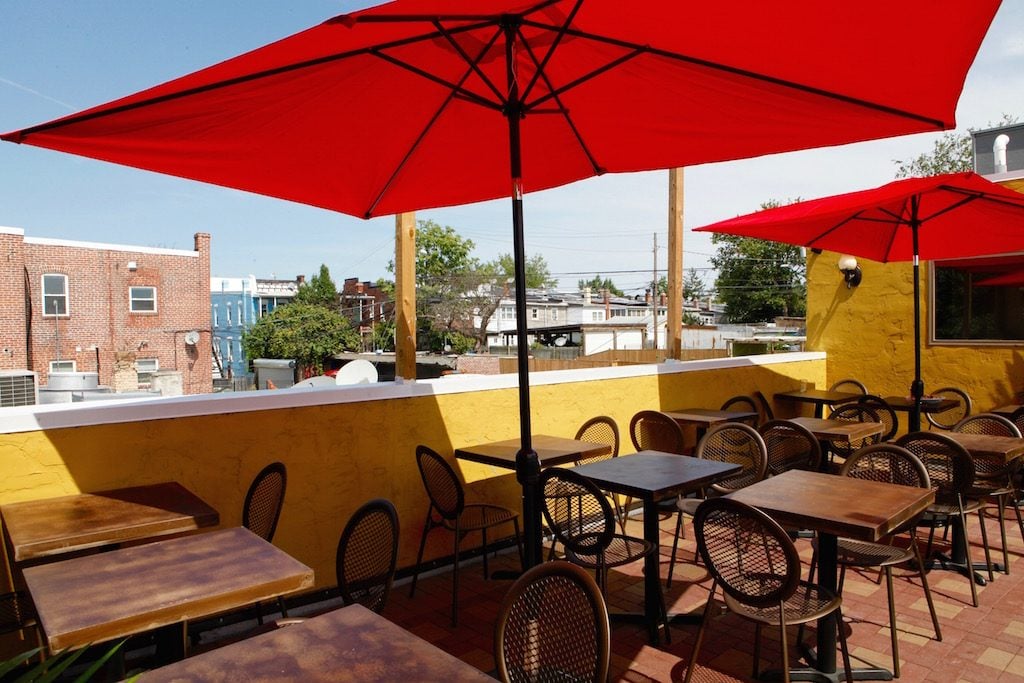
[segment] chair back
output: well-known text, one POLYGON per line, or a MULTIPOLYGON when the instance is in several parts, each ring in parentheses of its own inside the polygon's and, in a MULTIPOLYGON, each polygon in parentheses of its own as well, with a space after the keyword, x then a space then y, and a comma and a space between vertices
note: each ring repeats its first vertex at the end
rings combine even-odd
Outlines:
POLYGON ((870 407, 878 417, 878 421, 885 425, 885 430, 878 438, 879 441, 888 441, 894 437, 898 430, 899 426, 897 414, 890 404, 881 397, 869 394, 865 394, 862 398, 858 399, 858 404, 870 407))
POLYGON ((693 521, 697 542, 697 548, 710 574, 729 596, 746 605, 764 608, 777 607, 797 590, 799 585, 801 565, 799 556, 793 542, 783 528, 763 512, 736 500, 721 497, 704 500, 697 509, 693 521))
MULTIPOLYGON (((832 410, 828 417, 829 419, 856 422, 883 422, 881 417, 873 405, 863 404, 859 403, 849 403, 838 406, 832 410)), ((836 441, 831 443, 830 447, 832 451, 845 458, 860 448, 877 443, 881 440, 881 435, 872 436, 852 440, 846 443, 836 441)))
POLYGON ((1019 429, 1024 433, 1024 407, 1019 407, 1014 411, 1009 419, 1019 429))
POLYGON ((770 403, 764 394, 759 391, 755 391, 753 395, 759 405, 760 419, 760 424, 766 423, 775 419, 775 415, 770 403))
POLYGON ((696 457, 715 461, 740 464, 743 468, 740 472, 709 487, 713 491, 723 494, 740 489, 763 479, 767 470, 767 451, 764 441, 755 429, 746 424, 735 422, 713 424, 697 446, 696 457))
POLYGON ((644 450, 654 450, 671 453, 683 454, 685 450, 685 440, 683 430, 675 420, 661 412, 650 410, 644 410, 635 414, 630 423, 630 434, 632 442, 637 451, 644 450))
POLYGON ((543 470, 540 479, 540 487, 543 494, 543 512, 547 525, 560 543, 570 552, 580 556, 599 557, 612 542, 616 529, 616 518, 606 496, 591 480, 571 470, 555 467, 543 470))
POLYGON ((939 398, 956 400, 959 404, 955 407, 940 413, 924 413, 930 426, 943 430, 950 430, 963 419, 970 415, 972 411, 972 402, 970 396, 961 389, 954 387, 944 387, 931 392, 931 395, 939 398))
POLYGON ((285 465, 279 461, 268 465, 257 474, 249 488, 244 501, 242 526, 269 542, 272 542, 280 516, 286 489, 287 478, 285 465))
POLYGON ((1012 421, 1002 416, 991 413, 981 413, 964 418, 954 426, 952 431, 962 433, 1021 438, 1021 431, 1012 421))
POLYGON ((432 508, 445 520, 451 521, 456 519, 462 512, 465 506, 465 500, 463 488, 454 470, 437 452, 425 445, 418 445, 416 449, 417 463, 426 492, 430 499, 432 508))
MULTIPOLYGON (((721 405, 720 410, 729 411, 727 410, 754 412, 760 416, 759 406, 755 403, 755 399, 749 396, 739 395, 728 399, 721 405)), ((753 418, 740 421, 755 428, 759 422, 758 418, 753 418)))
POLYGON ((901 436, 895 443, 913 453, 922 463, 927 471, 932 488, 936 490, 936 503, 952 505, 958 504, 974 484, 975 472, 973 460, 964 447, 947 436, 934 432, 914 432, 901 436))
POLYGON ((864 384, 858 380, 851 378, 844 378, 834 383, 829 389, 829 391, 838 392, 855 393, 868 394, 868 390, 864 384))
POLYGON ((775 475, 793 469, 816 471, 819 467, 822 456, 820 444, 816 437, 805 426, 786 420, 771 420, 759 426, 758 431, 765 444, 767 455, 767 475, 775 475))
POLYGON ((554 681, 607 681, 610 662, 610 628, 607 608, 598 586, 588 572, 566 561, 556 560, 540 564, 527 571, 513 584, 503 600, 495 630, 494 649, 498 679, 507 683, 554 681))
POLYGON ((379 614, 387 603, 396 568, 399 534, 399 523, 396 509, 389 500, 378 498, 366 502, 355 512, 346 525, 340 538, 336 554, 336 573, 340 594, 345 605, 358 603, 379 614))
POLYGON ((860 449, 851 455, 845 462, 840 471, 840 475, 860 479, 921 488, 931 488, 931 483, 927 470, 919 458, 903 447, 890 443, 881 443, 860 449))
POLYGON ((607 446, 607 448, 599 453, 577 460, 575 465, 582 465, 617 457, 619 453, 620 437, 617 425, 612 418, 605 416, 598 416, 588 420, 580 427, 575 436, 576 440, 589 442, 607 446))

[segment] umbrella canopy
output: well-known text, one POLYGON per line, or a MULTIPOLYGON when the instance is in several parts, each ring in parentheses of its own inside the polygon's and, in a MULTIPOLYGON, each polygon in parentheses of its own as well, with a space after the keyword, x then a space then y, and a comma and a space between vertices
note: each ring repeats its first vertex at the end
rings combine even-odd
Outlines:
POLYGON ((989 181, 974 173, 967 172, 901 180, 873 189, 806 201, 753 213, 701 227, 697 231, 722 233, 782 242, 814 249, 835 251, 882 262, 914 261, 915 378, 911 386, 916 408, 911 412, 910 429, 915 432, 920 426, 920 400, 924 392, 920 366, 920 287, 919 260, 948 259, 1024 251, 1024 195, 989 181))
POLYGON ((973 286, 1024 286, 1024 271, 1017 270, 1005 273, 1001 275, 994 276, 981 280, 977 280, 972 283, 973 286))
POLYGON ((955 127, 954 110, 967 73, 1000 0, 918 0, 827 3, 811 0, 698 3, 658 0, 633 7, 609 0, 400 0, 343 16, 222 63, 107 104, 2 136, 6 139, 278 197, 364 217, 512 196, 522 454, 516 473, 523 485, 527 562, 540 557, 540 517, 535 496, 540 464, 531 449, 522 194, 601 174, 673 167, 955 127), (909 45, 908 27, 928 39, 909 45))

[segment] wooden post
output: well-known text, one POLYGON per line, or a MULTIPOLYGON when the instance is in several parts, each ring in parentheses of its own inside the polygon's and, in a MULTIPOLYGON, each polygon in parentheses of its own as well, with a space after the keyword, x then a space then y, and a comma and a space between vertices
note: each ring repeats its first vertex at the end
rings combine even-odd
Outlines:
POLYGON ((416 253, 416 231, 415 212, 396 214, 395 269, 395 377, 407 380, 416 380, 416 298, 415 275, 416 253))
POLYGON ((681 359, 683 292, 683 168, 669 169, 668 251, 667 279, 668 295, 666 358, 681 359))

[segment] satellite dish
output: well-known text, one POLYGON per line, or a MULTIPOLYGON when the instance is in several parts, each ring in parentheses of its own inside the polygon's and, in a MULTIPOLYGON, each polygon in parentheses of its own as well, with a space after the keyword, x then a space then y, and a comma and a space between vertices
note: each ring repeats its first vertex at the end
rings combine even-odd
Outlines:
POLYGON ((188 331, 184 337, 184 341, 186 345, 193 346, 197 345, 200 339, 200 335, 198 331, 188 331))
POLYGON ((369 384, 378 382, 378 373, 373 364, 366 360, 360 359, 351 361, 340 368, 336 376, 335 381, 337 385, 369 384))
POLYGON ((321 375, 308 378, 296 383, 288 389, 303 388, 312 388, 335 385, 335 378, 321 375))
POLYGON ((564 347, 567 342, 566 338, 564 336, 560 336, 554 339, 554 345, 557 347, 564 347))

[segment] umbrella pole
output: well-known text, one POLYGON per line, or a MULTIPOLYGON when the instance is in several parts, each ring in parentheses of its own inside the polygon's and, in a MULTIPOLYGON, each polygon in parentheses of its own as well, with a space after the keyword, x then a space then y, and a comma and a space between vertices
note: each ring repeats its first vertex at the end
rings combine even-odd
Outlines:
POLYGON ((532 447, 529 377, 529 352, 526 307, 526 264, 523 210, 520 123, 522 112, 514 55, 514 43, 518 28, 515 18, 509 17, 503 24, 505 39, 508 86, 508 100, 505 113, 508 121, 512 195, 517 345, 517 361, 521 447, 516 459, 516 476, 522 488, 524 548, 524 570, 539 564, 542 555, 540 495, 539 487, 540 465, 538 456, 532 447))
POLYGON ((924 391, 924 385, 921 374, 920 275, 918 237, 920 222, 918 214, 919 202, 919 196, 915 195, 911 199, 911 225, 913 258, 914 330, 915 376, 910 388, 914 403, 909 422, 909 432, 921 431, 921 408, 924 391))

